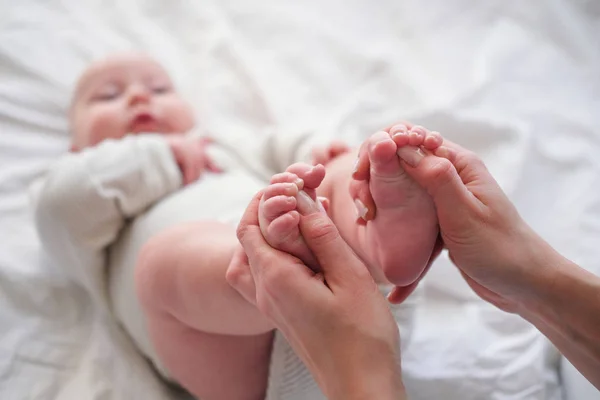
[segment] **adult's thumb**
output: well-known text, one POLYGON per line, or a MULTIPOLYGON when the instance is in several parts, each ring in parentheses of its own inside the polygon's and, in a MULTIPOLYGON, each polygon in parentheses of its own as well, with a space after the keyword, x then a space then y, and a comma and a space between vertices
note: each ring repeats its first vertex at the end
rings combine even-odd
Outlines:
POLYGON ((330 286, 335 285, 341 282, 347 282, 353 278, 359 278, 363 276, 365 272, 368 274, 367 268, 360 260, 341 236, 337 228, 330 218, 324 212, 315 212, 310 214, 302 216, 300 220, 300 230, 307 245, 313 254, 317 261, 325 278, 330 286))
POLYGON ((449 159, 429 154, 425 155, 414 148, 410 147, 399 148, 398 154, 401 159, 401 163, 405 171, 422 187, 431 195, 439 214, 446 214, 453 213, 459 216, 464 212, 468 211, 468 207, 473 201, 477 201, 476 197, 469 191, 458 172, 456 167, 449 159))

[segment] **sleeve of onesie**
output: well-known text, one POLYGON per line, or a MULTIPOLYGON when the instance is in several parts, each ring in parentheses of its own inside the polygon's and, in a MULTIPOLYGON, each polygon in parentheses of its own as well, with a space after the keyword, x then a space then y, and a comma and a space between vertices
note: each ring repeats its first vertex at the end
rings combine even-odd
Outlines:
POLYGON ((174 191, 182 185, 182 178, 168 145, 159 135, 140 135, 117 140, 107 140, 96 147, 65 156, 47 174, 34 199, 35 207, 35 221, 43 246, 50 256, 74 278, 80 281, 102 297, 102 290, 106 248, 116 240, 126 221, 142 212, 162 197, 174 191))

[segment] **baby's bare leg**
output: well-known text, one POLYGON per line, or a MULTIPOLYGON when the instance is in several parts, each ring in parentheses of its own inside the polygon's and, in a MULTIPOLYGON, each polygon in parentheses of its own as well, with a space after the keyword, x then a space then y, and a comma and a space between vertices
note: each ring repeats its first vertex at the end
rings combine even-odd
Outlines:
POLYGON ((215 222, 199 222, 179 226, 158 235, 147 244, 142 251, 136 272, 136 281, 138 296, 144 310, 151 339, 160 360, 174 379, 196 396, 203 399, 263 399, 266 390, 273 328, 262 315, 225 282, 225 272, 237 244, 234 228, 215 222))

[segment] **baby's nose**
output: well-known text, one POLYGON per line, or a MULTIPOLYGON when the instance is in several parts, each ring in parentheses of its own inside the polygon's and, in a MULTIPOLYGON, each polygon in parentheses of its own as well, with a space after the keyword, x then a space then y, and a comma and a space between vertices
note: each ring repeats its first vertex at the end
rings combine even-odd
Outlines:
POLYGON ((141 85, 136 85, 131 87, 129 92, 129 105, 135 105, 141 103, 148 103, 151 97, 149 90, 145 86, 141 85))

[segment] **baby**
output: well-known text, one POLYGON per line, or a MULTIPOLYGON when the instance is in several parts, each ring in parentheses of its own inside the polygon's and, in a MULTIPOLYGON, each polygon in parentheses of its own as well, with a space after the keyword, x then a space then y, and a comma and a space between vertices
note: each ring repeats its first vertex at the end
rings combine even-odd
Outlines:
MULTIPOLYGON (((218 164, 209 155, 211 146, 220 146, 220 139, 210 140, 185 136, 195 126, 190 106, 178 95, 163 67, 144 55, 117 55, 92 64, 80 78, 71 106, 72 150, 48 173, 37 197, 36 220, 43 246, 68 272, 88 289, 99 308, 116 316, 144 355, 148 357, 165 378, 178 383, 200 399, 292 399, 287 391, 272 387, 274 380, 288 381, 277 369, 294 370, 294 365, 275 365, 271 355, 278 352, 272 325, 226 282, 241 278, 226 270, 237 247, 234 220, 223 223, 214 207, 241 201, 240 214, 252 195, 264 185, 255 172, 242 170, 253 162, 232 162, 249 156, 246 145, 224 146, 231 162, 218 164), (128 249, 132 230, 154 213, 174 219, 151 232, 141 251, 128 249), (119 253, 135 251, 136 262, 116 262, 119 253)), ((290 167, 285 171, 275 171, 260 206, 260 223, 269 244, 294 255, 318 269, 298 230, 297 196, 326 197, 328 212, 347 242, 366 263, 378 283, 405 286, 415 284, 426 269, 439 231, 431 198, 404 174, 396 155, 399 145, 422 146, 431 150, 442 144, 439 136, 420 127, 398 125, 375 134, 362 145, 367 147, 372 170, 368 186, 378 214, 366 224, 355 222, 369 211, 350 197, 349 188, 355 155, 339 143, 315 150, 314 157, 326 166, 297 163, 298 155, 282 158, 290 167)), ((285 140, 273 136, 265 140, 254 156, 268 166, 307 143, 304 138, 285 140)), ((290 384, 294 391, 302 392, 302 386, 290 384)))

